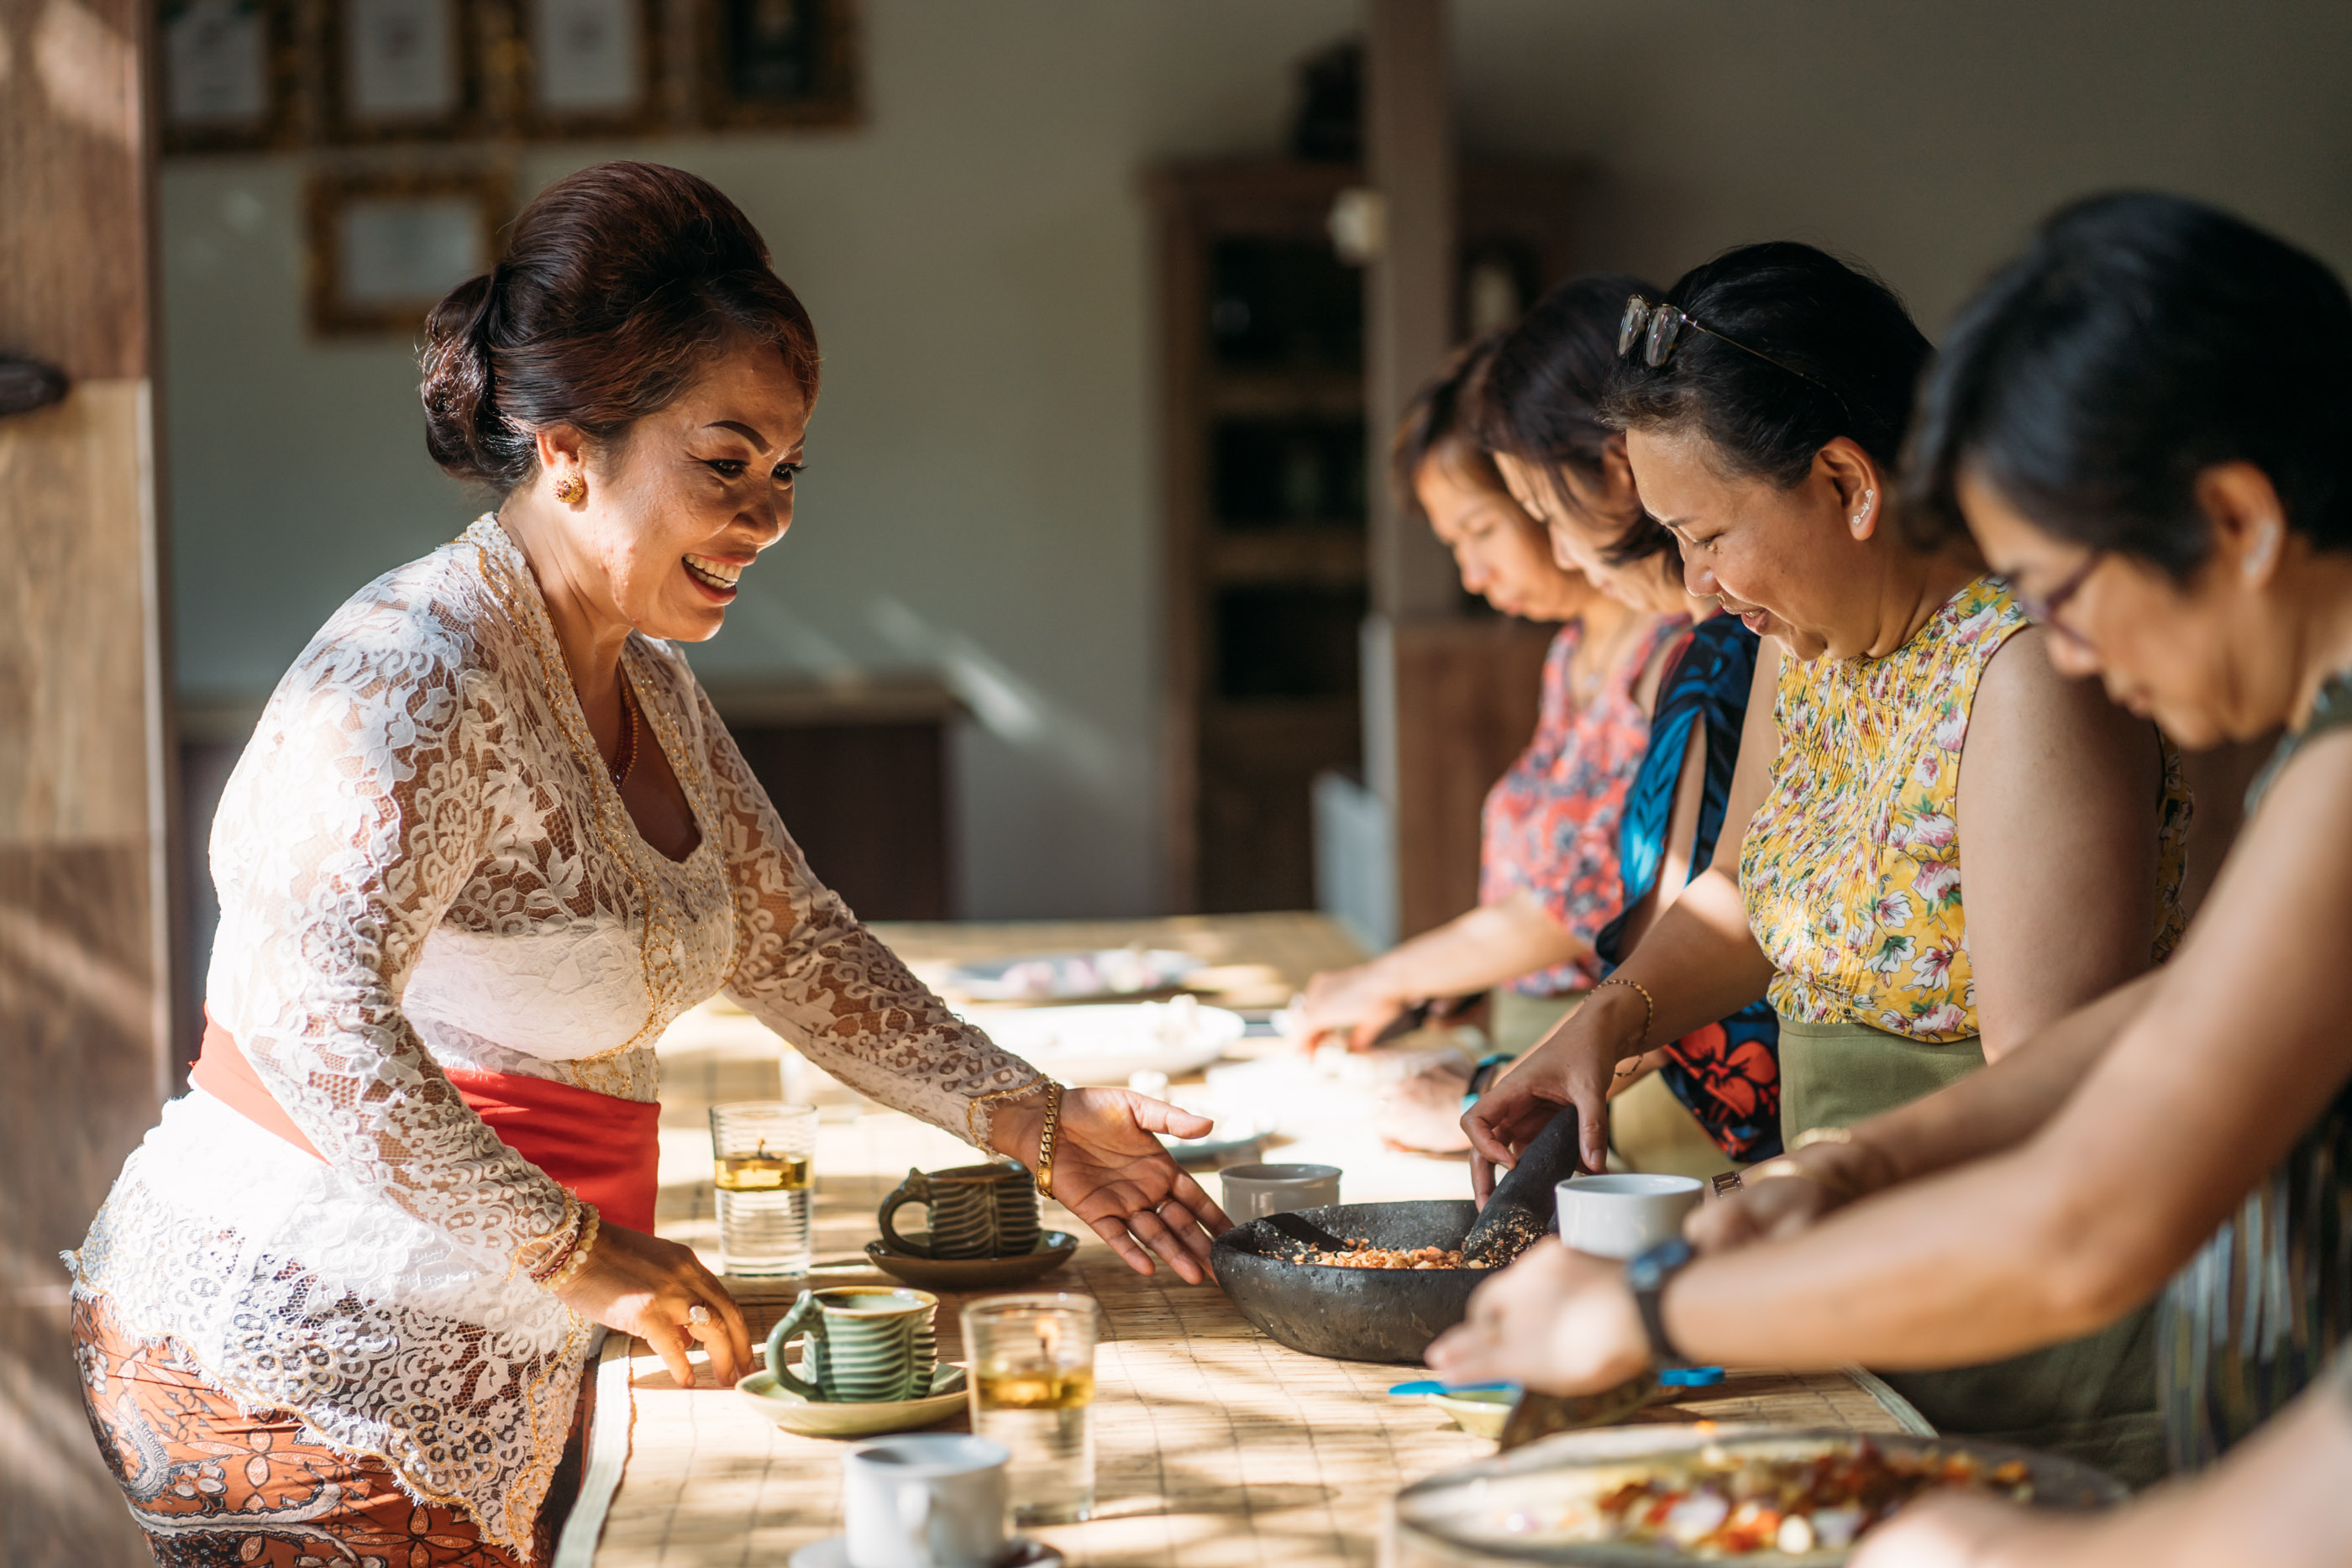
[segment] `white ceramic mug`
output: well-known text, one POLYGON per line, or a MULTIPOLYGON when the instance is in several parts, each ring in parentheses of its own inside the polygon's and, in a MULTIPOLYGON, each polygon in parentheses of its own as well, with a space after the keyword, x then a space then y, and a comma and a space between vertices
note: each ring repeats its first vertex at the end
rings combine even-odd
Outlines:
POLYGON ((971 1436, 929 1434, 896 1437, 864 1445, 844 1455, 845 1542, 849 1568, 984 1568, 1003 1554, 1005 1545, 1008 1450, 996 1442, 971 1436))
POLYGON ((1630 1173, 1580 1176, 1556 1183, 1556 1206, 1561 1239, 1574 1249, 1607 1258, 1628 1259, 1658 1243, 1680 1235, 1684 1218, 1701 1199, 1705 1184, 1695 1178, 1671 1175, 1630 1173))
POLYGON ((1276 1163, 1234 1166, 1221 1171, 1224 1210, 1238 1224, 1264 1216, 1339 1203, 1341 1169, 1325 1165, 1276 1163))

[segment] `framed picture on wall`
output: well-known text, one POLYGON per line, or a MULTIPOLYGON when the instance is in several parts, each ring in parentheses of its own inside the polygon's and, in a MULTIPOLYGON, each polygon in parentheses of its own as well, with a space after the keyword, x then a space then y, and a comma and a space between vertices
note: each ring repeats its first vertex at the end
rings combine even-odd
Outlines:
POLYGON ((310 326, 320 336, 397 335, 415 337, 434 305, 457 285, 488 269, 498 258, 499 232, 511 205, 511 183, 503 173, 476 170, 386 173, 337 173, 314 176, 308 193, 308 283, 310 326))
POLYGON ((521 94, 528 128, 537 135, 641 131, 654 123, 659 29, 655 22, 653 0, 518 0, 524 66, 521 94))
POLYGON ((165 151, 176 152, 260 149, 285 141, 290 122, 295 40, 289 0, 163 0, 157 15, 163 140, 165 151))
POLYGON ((855 0, 703 0, 703 119, 713 127, 844 126, 856 123, 860 113, 858 21, 855 0))
POLYGON ((483 26, 489 9, 470 0, 326 0, 324 120, 330 140, 345 141, 459 137, 482 131, 483 26))

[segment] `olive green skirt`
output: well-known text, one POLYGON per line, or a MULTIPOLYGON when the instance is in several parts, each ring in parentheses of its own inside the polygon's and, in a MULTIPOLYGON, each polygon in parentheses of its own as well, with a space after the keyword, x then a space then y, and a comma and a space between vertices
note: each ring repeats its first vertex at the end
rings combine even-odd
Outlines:
MULTIPOLYGON (((2016 1443, 2089 1462, 2136 1488, 2166 1473, 2165 1442, 2156 1392, 2155 1332, 2151 1309, 2144 1308, 2093 1335, 1996 1363, 1933 1372, 1881 1372, 1881 1375, 1941 1432, 2016 1443)), ((1942 1045, 1923 1043, 1859 1024, 1822 1025, 1781 1017, 1780 1045, 1783 1129, 1790 1138, 1810 1128, 1847 1126, 1937 1091, 1984 1064, 1981 1046, 1975 1038, 1942 1045)))

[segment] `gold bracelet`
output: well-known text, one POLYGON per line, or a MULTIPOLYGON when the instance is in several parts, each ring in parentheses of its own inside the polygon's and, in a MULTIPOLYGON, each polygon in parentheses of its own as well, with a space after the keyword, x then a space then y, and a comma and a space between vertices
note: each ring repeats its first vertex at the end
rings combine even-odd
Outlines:
POLYGON ((1620 986, 1633 989, 1640 995, 1645 1005, 1644 1023, 1634 1056, 1643 1055, 1648 1049, 1649 1036, 1654 1022, 1656 1009, 1654 997, 1641 983, 1619 974, 1612 974, 1593 988, 1594 992, 1611 986, 1620 986))
POLYGON ((1055 1146, 1064 1092, 1063 1085, 1049 1080, 1046 1085, 1046 1097, 1041 1131, 1035 1184, 1039 1192, 1048 1197, 1052 1197, 1052 1172, 1055 1146))
POLYGON ((1790 1146, 1791 1152, 1822 1144, 1852 1145, 1856 1141, 1851 1128, 1841 1126, 1816 1126, 1800 1133, 1790 1146))
POLYGON ((584 1270, 600 1229, 601 1217, 595 1206, 582 1204, 585 1217, 569 1254, 551 1274, 538 1282, 551 1293, 559 1293, 572 1284, 584 1270))

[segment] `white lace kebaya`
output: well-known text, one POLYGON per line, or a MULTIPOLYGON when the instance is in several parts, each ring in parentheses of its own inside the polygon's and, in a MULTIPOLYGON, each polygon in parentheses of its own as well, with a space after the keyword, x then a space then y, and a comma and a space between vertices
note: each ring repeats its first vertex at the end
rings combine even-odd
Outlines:
POLYGON ((79 1294, 102 1301, 132 1334, 176 1340, 248 1412, 289 1411, 336 1448, 384 1459, 415 1498, 464 1508, 494 1542, 523 1555, 565 1439, 593 1327, 531 1281, 530 1270, 571 1243, 583 1214, 562 1187, 502 1144, 450 1085, 444 1068, 531 1074, 641 1103, 658 1095, 654 1041, 683 1011, 722 990, 826 1070, 865 1093, 984 1146, 990 1099, 1041 1081, 1034 1070, 958 1020, 814 878, 680 656, 666 644, 633 635, 624 666, 699 828, 699 846, 675 862, 641 839, 596 751, 527 561, 495 518, 483 517, 453 543, 372 583, 337 612, 278 685, 223 799, 210 848, 222 904, 206 1006, 320 1157, 315 1158, 199 1090, 173 1103, 125 1166, 72 1265, 79 1294))

